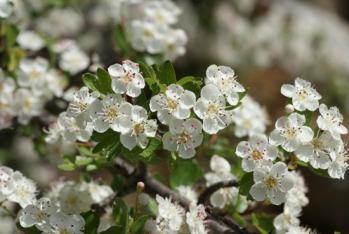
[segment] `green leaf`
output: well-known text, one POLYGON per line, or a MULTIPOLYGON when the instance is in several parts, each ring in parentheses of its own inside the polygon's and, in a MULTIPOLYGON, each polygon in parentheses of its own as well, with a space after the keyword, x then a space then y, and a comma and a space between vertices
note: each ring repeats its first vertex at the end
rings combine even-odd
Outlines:
POLYGON ((149 142, 147 147, 141 152, 143 153, 140 153, 140 156, 147 158, 151 156, 161 145, 162 141, 158 138, 154 137, 156 138, 151 138, 149 142))
POLYGON ((252 223, 258 230, 261 234, 270 234, 273 229, 273 222, 274 216, 272 215, 261 213, 263 214, 252 214, 252 223))
POLYGON ((92 211, 88 211, 88 212, 82 214, 83 219, 84 217, 85 223, 85 234, 97 234, 97 231, 99 226, 100 220, 98 215, 92 211))
POLYGON ((147 84, 153 95, 155 95, 162 91, 166 90, 166 85, 160 83, 157 72, 159 72, 158 71, 153 70, 158 68, 155 66, 151 67, 142 62, 139 63, 140 69, 147 84))
POLYGON ((177 83, 176 82, 176 74, 173 66, 171 62, 170 61, 166 61, 166 62, 162 64, 160 69, 159 76, 160 83, 168 85, 177 83))
POLYGON ((116 50, 120 53, 125 56, 129 54, 132 50, 128 40, 121 24, 117 24, 115 30, 116 48, 116 50))
POLYGON ((41 234, 42 232, 38 230, 35 226, 29 228, 25 228, 21 227, 19 223, 18 222, 17 227, 18 229, 22 231, 24 232, 22 233, 29 234, 41 234))
POLYGON ((133 234, 141 234, 145 232, 143 232, 144 226, 145 224, 147 220, 148 220, 150 216, 148 215, 142 215, 136 219, 133 223, 130 229, 130 233, 133 234))
POLYGON ((83 75, 82 80, 85 86, 87 86, 90 90, 94 91, 98 91, 98 89, 96 85, 97 85, 97 77, 94 75, 90 73, 87 73, 83 75))
POLYGON ((121 198, 117 198, 114 203, 113 208, 113 215, 115 222, 117 228, 118 228, 116 233, 121 234, 126 234, 128 221, 128 209, 126 205, 121 198))
POLYGON ((59 165, 58 166, 59 169, 65 171, 72 171, 76 169, 76 168, 75 164, 70 161, 71 160, 65 159, 64 158, 64 163, 63 163, 59 165))
POLYGON ((101 234, 116 234, 120 233, 120 227, 113 226, 111 227, 106 230, 102 232, 99 233, 101 234))
POLYGON ((181 185, 192 185, 194 184, 202 177, 203 173, 201 169, 194 161, 189 159, 186 160, 178 158, 172 163, 171 167, 170 180, 170 185, 173 189, 181 185))
POLYGON ((200 95, 202 83, 203 83, 203 78, 199 77, 189 76, 188 76, 181 78, 178 82, 177 80, 177 84, 182 86, 185 89, 193 92, 197 95, 200 95))
POLYGON ((76 156, 75 163, 78 166, 84 166, 92 162, 93 160, 92 158, 84 156, 76 156))
POLYGON ((246 173, 241 179, 239 183, 240 185, 239 192, 242 196, 243 195, 247 196, 248 199, 253 200, 249 192, 251 187, 254 183, 253 177, 253 173, 246 173))
POLYGON ((102 68, 98 68, 97 71, 98 82, 97 80, 98 87, 98 91, 104 94, 113 93, 111 86, 112 81, 110 76, 108 72, 102 68))

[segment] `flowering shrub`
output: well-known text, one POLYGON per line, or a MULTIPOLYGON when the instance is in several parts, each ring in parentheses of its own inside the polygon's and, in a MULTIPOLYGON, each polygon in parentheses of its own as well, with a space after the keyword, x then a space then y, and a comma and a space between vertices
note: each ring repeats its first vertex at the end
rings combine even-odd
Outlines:
POLYGON ((339 109, 322 103, 322 97, 311 83, 300 78, 295 79, 295 84, 283 84, 280 91, 287 101, 284 115, 276 120, 274 130, 266 131, 270 121, 264 108, 254 101, 231 67, 213 64, 200 76, 180 76, 170 61, 184 54, 187 37, 183 30, 174 28, 182 11, 170 0, 87 2, 82 6, 91 9, 92 25, 106 25, 113 17, 118 62, 105 66, 90 47, 71 39, 83 31, 84 18, 70 8, 56 8, 54 3, 35 7, 31 26, 21 22, 21 5, 10 0, 0 0, 1 43, 0 54, 1 59, 0 88, 0 130, 6 131, 10 128, 21 137, 32 137, 38 153, 48 156, 56 149, 63 160, 53 162, 61 171, 70 171, 72 176, 57 180, 43 186, 21 172, 6 165, 0 166, 0 221, 14 224, 8 233, 106 234, 111 233, 190 233, 194 234, 219 233, 313 233, 310 229, 300 226, 301 209, 308 204, 307 186, 298 168, 302 167, 320 176, 343 180, 348 166, 348 155, 343 138, 348 132, 339 109), (158 163, 169 170, 168 178, 159 176, 151 166, 158 163), (268 207, 273 205, 284 207, 281 214, 269 213, 258 207, 268 207), (110 15, 98 14, 112 6, 118 10, 110 15), (61 18, 66 17, 73 21, 60 23, 61 18), (84 85, 74 86, 81 80, 84 85))

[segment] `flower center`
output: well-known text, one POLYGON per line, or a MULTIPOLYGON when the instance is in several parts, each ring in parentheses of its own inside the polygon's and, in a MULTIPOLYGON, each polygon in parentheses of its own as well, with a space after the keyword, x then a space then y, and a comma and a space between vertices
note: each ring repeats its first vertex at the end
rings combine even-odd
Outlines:
POLYGON ((130 83, 133 79, 134 78, 132 74, 128 72, 127 74, 122 77, 122 82, 126 84, 130 83))
POLYGON ((147 29, 146 29, 143 34, 145 38, 152 38, 154 34, 153 33, 151 30, 147 29))
POLYGON ((144 125, 140 123, 136 123, 138 124, 134 124, 133 129, 134 134, 137 135, 144 133, 144 125))
POLYGON ((178 102, 172 99, 168 99, 167 102, 167 107, 171 110, 175 110, 177 108, 178 104, 178 102))
POLYGON ((264 157, 263 156, 261 152, 257 150, 253 150, 252 154, 252 158, 255 160, 260 160, 264 157))
POLYGON ((32 102, 31 101, 27 99, 28 100, 25 100, 23 104, 24 108, 29 109, 31 108, 32 104, 32 102))
POLYGON ((40 73, 36 71, 32 71, 30 74, 30 79, 32 80, 36 80, 40 77, 40 73))
POLYGON ((65 228, 60 230, 59 229, 59 234, 69 234, 68 230, 65 228))
POLYGON ((78 199, 79 201, 78 197, 74 196, 69 196, 66 201, 66 203, 73 207, 75 207, 78 203, 78 199))
POLYGON ((184 131, 185 132, 183 132, 179 135, 177 140, 178 144, 186 144, 191 138, 191 137, 188 133, 184 131))
POLYGON ((320 139, 316 138, 314 138, 312 142, 313 147, 318 150, 320 150, 324 148, 324 144, 323 143, 320 139))
POLYGON ((118 116, 118 112, 117 108, 113 107, 115 106, 111 106, 107 108, 106 111, 106 115, 109 120, 113 120, 114 119, 118 116))
POLYGON ((208 112, 210 115, 215 114, 217 113, 219 108, 218 107, 216 104, 209 104, 208 107, 208 112))
POLYGON ((308 97, 308 93, 303 89, 302 89, 297 92, 297 93, 300 100, 303 101, 307 99, 308 97))
POLYGON ((297 128, 293 127, 287 127, 283 133, 283 136, 289 139, 291 139, 295 137, 297 133, 297 128))
POLYGON ((277 185, 277 179, 275 177, 271 176, 267 178, 265 182, 266 185, 268 189, 271 189, 276 187, 277 185))
POLYGON ((45 220, 47 216, 46 213, 41 210, 40 209, 36 215, 37 219, 40 220, 45 220))

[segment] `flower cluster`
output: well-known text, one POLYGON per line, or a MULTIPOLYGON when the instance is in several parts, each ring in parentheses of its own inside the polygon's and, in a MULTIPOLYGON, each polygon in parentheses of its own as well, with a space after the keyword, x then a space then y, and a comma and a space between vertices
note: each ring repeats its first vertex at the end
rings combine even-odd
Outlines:
POLYGON ((60 182, 56 183, 48 194, 44 197, 32 201, 21 210, 19 214, 19 222, 22 227, 27 228, 35 226, 39 230, 46 234, 63 233, 75 234, 77 233, 82 234, 85 224, 85 222, 80 213, 89 211, 92 204, 98 204, 112 195, 113 193, 112 189, 108 186, 104 185, 100 185, 93 181, 88 183, 85 182, 81 183, 76 183, 72 181, 65 182, 60 182))
POLYGON ((150 1, 143 1, 140 5, 142 18, 141 16, 131 21, 129 31, 131 43, 134 49, 141 52, 146 52, 152 54, 162 54, 165 59, 172 60, 176 59, 179 56, 184 55, 185 51, 185 46, 187 42, 187 37, 185 33, 182 29, 174 29, 173 25, 177 23, 181 10, 170 0, 152 0, 150 1))
POLYGON ((203 205, 196 205, 195 203, 191 203, 190 207, 188 212, 185 212, 184 208, 173 202, 168 198, 164 198, 158 195, 157 194, 156 199, 158 206, 158 213, 155 221, 153 218, 148 220, 145 226, 145 230, 151 234, 170 233, 196 234, 206 234, 207 232, 205 226, 204 221, 207 215, 205 209, 203 205))

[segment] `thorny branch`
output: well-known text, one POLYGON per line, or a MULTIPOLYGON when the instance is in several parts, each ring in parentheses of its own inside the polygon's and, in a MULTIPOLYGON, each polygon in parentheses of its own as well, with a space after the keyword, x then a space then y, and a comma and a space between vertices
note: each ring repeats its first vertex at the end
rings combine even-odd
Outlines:
MULTIPOLYGON (((99 206, 94 206, 95 210, 99 211, 103 211, 105 207, 112 204, 116 196, 123 196, 135 191, 137 182, 143 182, 145 185, 145 192, 151 195, 155 195, 158 194, 165 197, 171 197, 173 201, 178 202, 183 207, 188 210, 190 205, 190 201, 181 196, 177 192, 172 190, 168 187, 157 180, 148 173, 144 164, 142 164, 137 168, 121 158, 117 158, 115 161, 114 169, 119 173, 130 179, 123 190, 113 194, 110 198, 105 200, 105 203, 99 206)), ((223 216, 213 211, 212 207, 205 205, 206 211, 208 216, 205 221, 212 233, 223 234, 237 233, 240 234, 246 234, 250 233, 245 229, 240 227, 234 220, 227 216, 223 216)), ((221 188, 236 186, 239 184, 233 180, 231 181, 217 183, 207 188, 199 197, 199 203, 204 204, 210 195, 221 188)))

